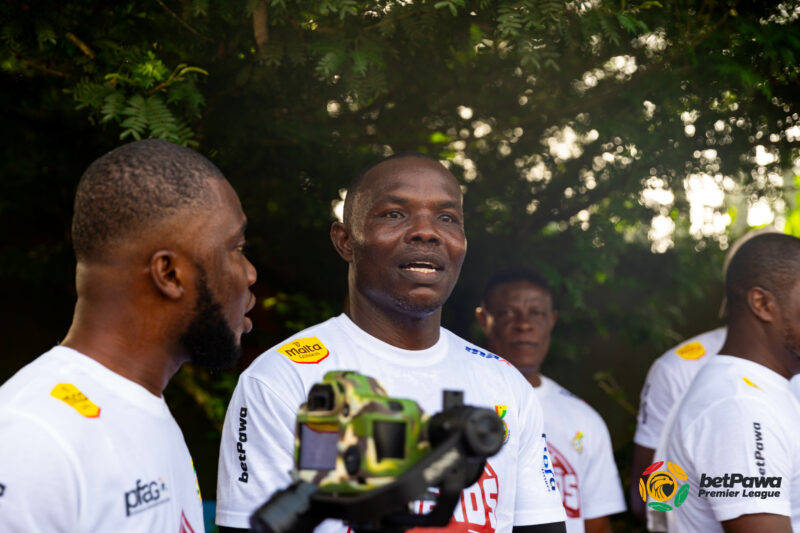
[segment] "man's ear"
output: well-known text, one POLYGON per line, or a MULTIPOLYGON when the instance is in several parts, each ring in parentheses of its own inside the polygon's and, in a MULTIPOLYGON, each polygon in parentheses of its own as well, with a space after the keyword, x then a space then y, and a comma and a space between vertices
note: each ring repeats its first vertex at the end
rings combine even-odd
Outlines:
POLYGON ((155 286, 162 295, 169 299, 178 300, 183 296, 187 280, 186 277, 187 272, 178 265, 176 252, 168 250, 159 250, 152 255, 149 262, 149 269, 151 278, 155 286))
POLYGON ((549 331, 550 329, 551 333, 557 321, 558 315, 558 310, 554 309, 553 309, 551 313, 549 327, 549 331))
POLYGON ((330 234, 331 241, 338 254, 347 262, 351 264, 353 257, 353 252, 351 234, 349 230, 342 222, 334 221, 331 227, 330 234))
POLYGON ((778 303, 773 293, 759 286, 756 286, 749 289, 747 293, 747 300, 748 306, 751 311, 757 318, 763 322, 770 323, 774 321, 778 310, 778 303))
POLYGON ((489 323, 490 317, 488 313, 483 306, 479 306, 475 308, 475 316, 485 336, 488 334, 489 323))

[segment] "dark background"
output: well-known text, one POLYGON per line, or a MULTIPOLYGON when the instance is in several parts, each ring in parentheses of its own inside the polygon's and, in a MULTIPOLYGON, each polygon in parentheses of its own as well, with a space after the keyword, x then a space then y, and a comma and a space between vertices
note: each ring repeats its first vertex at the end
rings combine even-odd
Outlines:
MULTIPOLYGON (((468 252, 460 280, 445 308, 444 324, 458 335, 482 343, 472 315, 487 277, 499 267, 525 265, 541 270, 557 290, 561 312, 544 372, 596 408, 608 423, 625 484, 640 388, 651 360, 680 340, 718 325, 722 259, 730 242, 761 220, 748 220, 748 207, 761 198, 788 232, 798 234, 800 219, 795 200, 799 58, 798 3, 701 2, 550 2, 450 0, 434 4, 313 0, 298 2, 157 0, 137 2, 5 2, 0 9, 0 101, 3 113, 0 142, 0 326, 6 345, 0 364, 0 382, 60 340, 68 329, 75 298, 69 227, 75 186, 86 165, 107 151, 134 138, 159 137, 194 147, 217 163, 237 190, 249 219, 250 255, 259 273, 253 332, 246 337, 243 364, 292 333, 342 311, 345 293, 345 267, 327 240, 339 191, 361 167, 391 152, 417 150, 443 158, 464 186, 468 252), (705 211, 686 191, 687 182, 705 177, 712 184, 705 211), (663 243, 650 234, 654 216, 674 225, 663 243), (644 192, 656 189, 673 194, 657 203, 644 192), (710 200, 718 189, 723 202, 710 200)), ((215 376, 186 365, 164 393, 194 456, 204 497, 214 499, 219 429, 239 368, 215 376)))

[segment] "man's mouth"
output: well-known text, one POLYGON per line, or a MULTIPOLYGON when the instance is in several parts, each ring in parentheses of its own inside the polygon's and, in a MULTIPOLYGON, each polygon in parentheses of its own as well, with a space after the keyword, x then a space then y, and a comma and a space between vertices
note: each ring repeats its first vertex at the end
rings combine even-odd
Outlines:
POLYGON ((408 263, 399 265, 401 269, 412 272, 425 273, 433 273, 444 270, 444 267, 436 263, 427 261, 413 261, 408 263))

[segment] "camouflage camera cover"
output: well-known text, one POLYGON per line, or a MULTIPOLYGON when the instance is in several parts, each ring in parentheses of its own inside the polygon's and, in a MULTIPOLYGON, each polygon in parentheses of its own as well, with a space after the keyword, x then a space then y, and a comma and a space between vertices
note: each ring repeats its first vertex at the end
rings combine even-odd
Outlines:
POLYGON ((325 374, 321 383, 314 385, 309 394, 309 400, 299 408, 295 436, 295 463, 300 479, 316 484, 322 491, 343 494, 364 492, 391 482, 430 452, 426 431, 428 419, 415 401, 390 397, 376 380, 353 371, 330 371, 325 374))

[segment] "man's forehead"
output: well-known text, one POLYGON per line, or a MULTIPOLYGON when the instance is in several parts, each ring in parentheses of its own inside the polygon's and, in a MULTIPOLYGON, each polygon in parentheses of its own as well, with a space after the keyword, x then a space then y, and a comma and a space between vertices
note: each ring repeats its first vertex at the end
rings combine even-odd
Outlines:
POLYGON ((419 191, 423 187, 427 192, 439 190, 443 196, 449 196, 460 201, 461 195, 461 190, 454 176, 438 162, 422 158, 410 157, 387 161, 370 170, 365 176, 363 191, 374 199, 381 196, 395 193, 419 191))
POLYGON ((497 304, 508 303, 512 302, 516 304, 523 303, 543 303, 551 301, 551 296, 547 290, 537 285, 525 280, 506 282, 497 286, 490 296, 490 300, 497 304), (502 293, 502 299, 498 298, 502 293))

